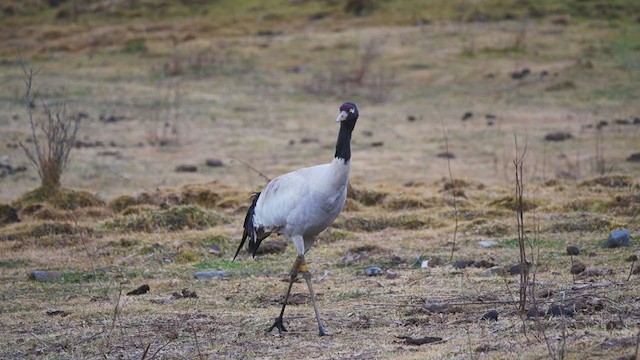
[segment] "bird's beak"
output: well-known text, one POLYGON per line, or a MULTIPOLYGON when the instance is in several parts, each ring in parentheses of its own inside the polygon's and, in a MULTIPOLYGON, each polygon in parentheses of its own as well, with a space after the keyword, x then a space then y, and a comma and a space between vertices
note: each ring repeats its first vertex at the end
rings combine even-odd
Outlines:
POLYGON ((337 116, 336 123, 338 123, 347 119, 348 113, 346 111, 342 111, 338 117, 337 116))

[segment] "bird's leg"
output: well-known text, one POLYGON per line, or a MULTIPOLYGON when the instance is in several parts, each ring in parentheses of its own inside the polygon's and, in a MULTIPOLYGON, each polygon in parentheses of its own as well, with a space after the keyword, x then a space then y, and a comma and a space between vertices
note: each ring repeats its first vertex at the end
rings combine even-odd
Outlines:
POLYGON ((299 272, 306 267, 303 256, 298 256, 295 261, 290 274, 290 280, 285 294, 282 308, 280 314, 276 319, 274 323, 271 327, 266 330, 266 332, 271 332, 274 328, 278 329, 279 333, 286 332, 287 331, 283 324, 283 317, 285 309, 291 290, 292 286, 295 281, 297 277, 299 272))
POLYGON ((323 326, 321 321, 319 312, 316 301, 316 297, 312 287, 311 274, 306 266, 302 271, 303 277, 307 283, 313 306, 315 314, 316 319, 318 324, 319 336, 326 336, 331 334, 326 333, 323 326))

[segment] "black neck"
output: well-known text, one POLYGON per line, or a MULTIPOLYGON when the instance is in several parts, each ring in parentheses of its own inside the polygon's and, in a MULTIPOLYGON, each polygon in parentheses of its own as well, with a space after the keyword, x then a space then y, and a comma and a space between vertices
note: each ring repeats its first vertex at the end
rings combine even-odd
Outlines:
POLYGON ((340 130, 338 136, 336 147, 335 158, 340 158, 346 163, 350 160, 351 156, 350 146, 351 136, 354 127, 352 122, 348 120, 341 122, 340 130))

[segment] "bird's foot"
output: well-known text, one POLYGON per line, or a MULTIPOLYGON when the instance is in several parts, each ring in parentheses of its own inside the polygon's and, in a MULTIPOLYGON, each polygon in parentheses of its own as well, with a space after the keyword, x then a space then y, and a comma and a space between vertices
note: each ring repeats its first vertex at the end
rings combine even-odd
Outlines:
POLYGON ((288 332, 288 330, 284 327, 283 323, 283 319, 282 317, 278 317, 272 326, 266 330, 266 332, 270 332, 275 328, 279 330, 277 331, 281 334, 283 332, 288 332))
POLYGON ((333 336, 333 334, 327 333, 324 329, 324 327, 319 327, 319 336, 333 336))

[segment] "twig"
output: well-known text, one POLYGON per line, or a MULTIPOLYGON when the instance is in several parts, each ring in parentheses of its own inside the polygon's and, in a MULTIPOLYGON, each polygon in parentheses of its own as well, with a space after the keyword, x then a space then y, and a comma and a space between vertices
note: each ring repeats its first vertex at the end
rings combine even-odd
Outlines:
POLYGON ((445 144, 447 164, 453 199, 454 211, 455 224, 453 242, 451 250, 450 261, 452 261, 454 255, 457 236, 458 226, 458 213, 457 206, 456 189, 451 169, 448 142, 448 138, 445 126, 443 121, 441 119, 441 122, 445 144))
POLYGON ((145 360, 151 345, 151 341, 146 347, 142 355, 141 360, 145 360))
POLYGON ((195 340, 196 347, 198 354, 198 358, 201 359, 203 358, 202 355, 199 344, 198 340, 197 333, 194 326, 193 327, 193 323, 191 323, 190 326, 194 336, 195 340))
POLYGON ((268 183, 269 181, 270 183, 271 179, 263 173, 258 170, 250 165, 244 161, 234 156, 229 156, 233 159, 238 161, 245 166, 251 170, 255 172, 268 183))
POLYGON ((149 360, 154 359, 157 354, 163 349, 171 343, 174 339, 169 339, 167 342, 156 350, 149 359, 149 360))

